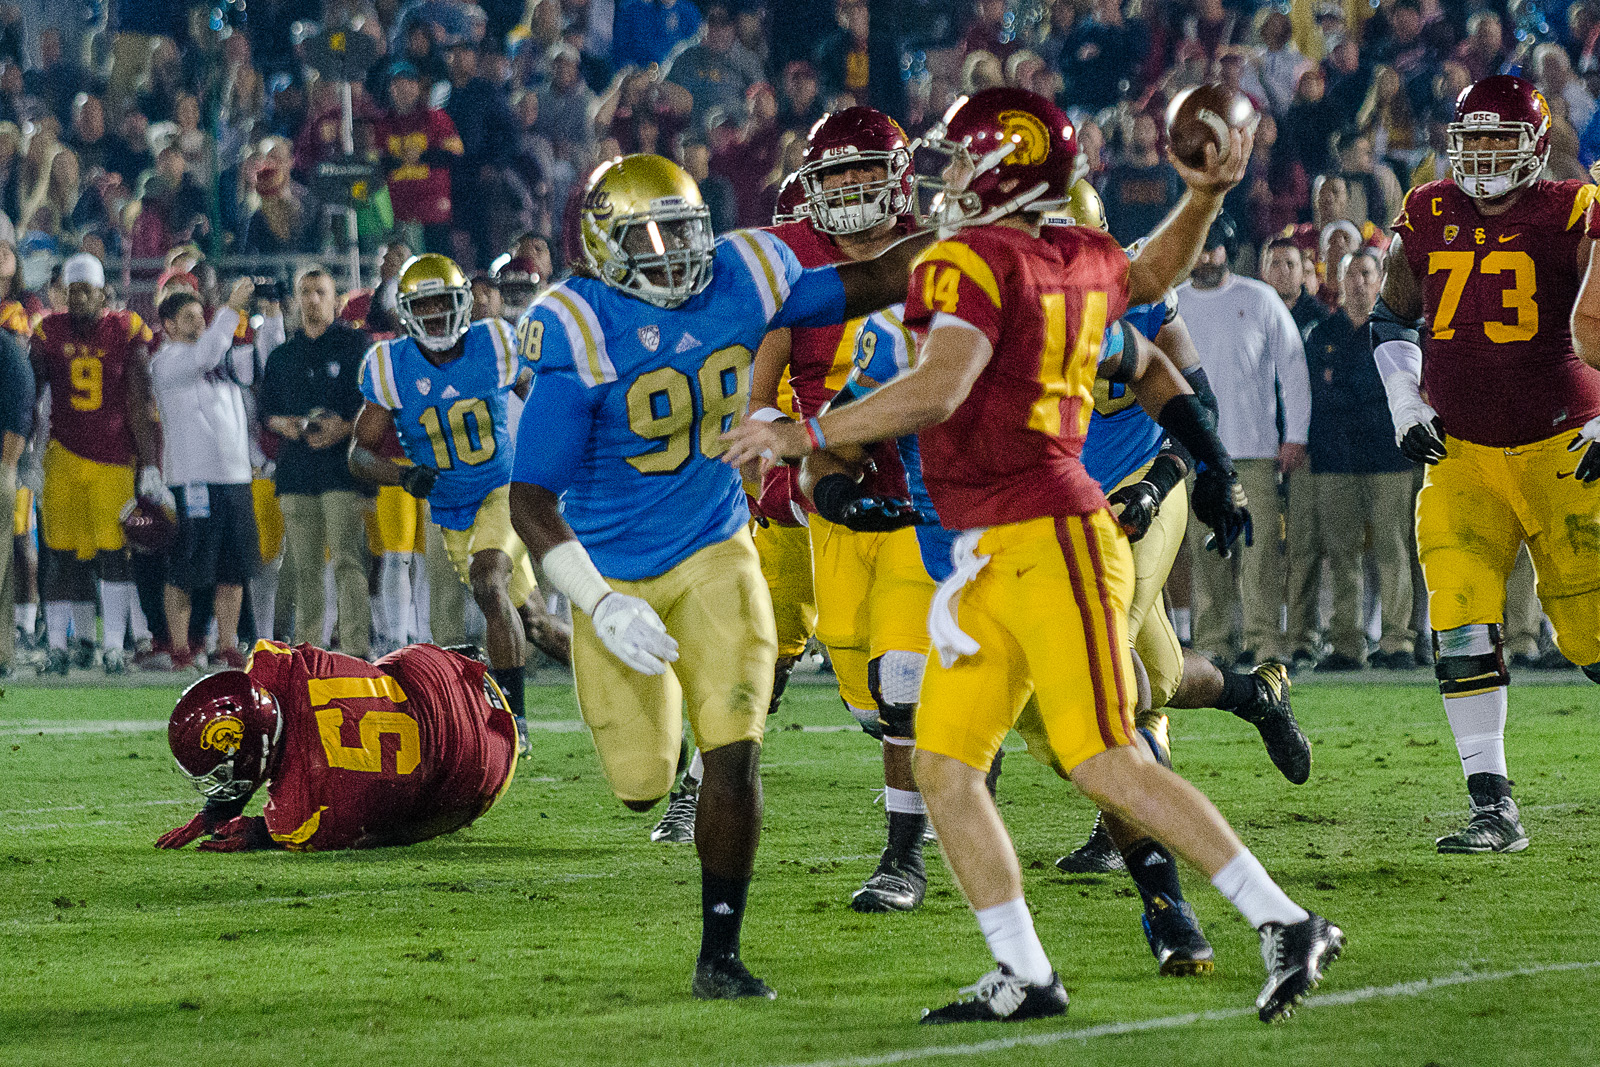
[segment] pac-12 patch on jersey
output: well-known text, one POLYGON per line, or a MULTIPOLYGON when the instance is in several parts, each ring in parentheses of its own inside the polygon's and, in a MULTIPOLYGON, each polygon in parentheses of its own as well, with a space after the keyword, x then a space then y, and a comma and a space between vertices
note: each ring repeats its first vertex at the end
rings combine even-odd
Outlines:
POLYGON ((376 343, 368 352, 362 365, 360 385, 364 398, 391 411, 404 452, 414 463, 436 468, 440 474, 429 500, 433 521, 448 530, 469 529, 483 500, 495 489, 510 483, 514 447, 507 416, 507 398, 523 368, 510 326, 497 318, 474 322, 466 334, 462 356, 436 367, 409 336, 376 343))

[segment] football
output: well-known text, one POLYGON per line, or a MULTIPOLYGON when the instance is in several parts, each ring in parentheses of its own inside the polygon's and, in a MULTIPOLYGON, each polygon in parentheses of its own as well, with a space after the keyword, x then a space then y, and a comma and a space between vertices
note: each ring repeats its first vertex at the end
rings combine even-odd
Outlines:
POLYGON ((1219 159, 1225 159, 1229 148, 1228 129, 1252 129, 1259 118, 1254 106, 1244 94, 1213 82, 1183 90, 1174 98, 1166 111, 1167 136, 1174 154, 1185 165, 1196 168, 1204 167, 1206 144, 1217 146, 1219 159))

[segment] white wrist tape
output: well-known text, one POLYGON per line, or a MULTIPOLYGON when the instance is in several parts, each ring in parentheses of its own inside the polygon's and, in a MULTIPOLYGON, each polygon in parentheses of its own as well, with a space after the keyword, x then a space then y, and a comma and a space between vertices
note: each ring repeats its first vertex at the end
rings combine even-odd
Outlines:
POLYGON ((766 406, 751 413, 749 418, 753 421, 770 423, 790 417, 776 407, 766 406))
POLYGON ((587 552, 579 541, 572 539, 558 544, 546 552, 540 563, 542 570, 556 588, 568 597, 569 601, 586 614, 592 615, 600 600, 613 591, 593 563, 587 552))

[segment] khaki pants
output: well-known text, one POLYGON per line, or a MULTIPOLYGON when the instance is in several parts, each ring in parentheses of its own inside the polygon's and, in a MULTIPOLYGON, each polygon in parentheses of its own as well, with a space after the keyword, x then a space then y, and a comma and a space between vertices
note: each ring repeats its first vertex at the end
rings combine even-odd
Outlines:
POLYGON ((327 552, 333 560, 337 592, 338 630, 341 652, 364 659, 369 652, 371 618, 366 575, 367 546, 364 516, 371 502, 354 491, 337 491, 314 495, 288 494, 279 498, 285 520, 285 536, 294 565, 295 642, 319 642, 325 612, 322 562, 327 552))
POLYGON ((1333 604, 1328 636, 1334 652, 1365 662, 1366 636, 1362 623, 1364 559, 1369 537, 1377 569, 1382 617, 1381 652, 1413 654, 1416 634, 1411 628, 1412 592, 1408 531, 1413 508, 1411 472, 1369 474, 1319 474, 1314 477, 1317 519, 1331 571, 1333 604))
POLYGON ((14 563, 15 553, 12 532, 11 512, 16 507, 17 487, 17 470, 0 465, 0 501, 8 502, 4 550, 0 552, 0 669, 10 665, 15 651, 16 629, 14 622, 14 611, 17 575, 14 563))
POLYGON ((1286 528, 1286 558, 1287 647, 1291 652, 1302 650, 1314 653, 1318 646, 1322 627, 1319 618, 1319 598, 1325 550, 1316 503, 1315 479, 1308 467, 1290 475, 1286 528))
POLYGON ((1242 614, 1243 632, 1241 650, 1254 654, 1258 660, 1288 657, 1279 620, 1285 603, 1285 565, 1279 549, 1280 521, 1285 521, 1277 491, 1275 458, 1234 460, 1239 481, 1247 496, 1254 526, 1254 545, 1246 548, 1242 538, 1235 543, 1230 559, 1223 560, 1216 551, 1203 548, 1209 528, 1199 521, 1189 523, 1188 539, 1193 559, 1193 646, 1196 651, 1230 657, 1235 618, 1242 614))

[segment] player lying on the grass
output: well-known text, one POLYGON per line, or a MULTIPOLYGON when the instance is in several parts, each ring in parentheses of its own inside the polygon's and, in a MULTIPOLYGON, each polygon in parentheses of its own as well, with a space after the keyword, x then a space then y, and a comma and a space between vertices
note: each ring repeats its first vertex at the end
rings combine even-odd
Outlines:
POLYGON ((439 525, 450 560, 486 618, 488 662, 517 719, 521 750, 527 751, 523 672, 527 654, 525 629, 548 655, 565 663, 570 657, 569 637, 543 609, 526 549, 510 526, 509 487, 514 449, 507 417, 507 396, 514 391, 525 397, 533 372, 519 357, 511 326, 496 318, 473 322, 471 288, 455 263, 442 255, 426 254, 409 259, 399 274, 397 303, 400 321, 408 336, 376 343, 362 362, 361 388, 366 401, 356 419, 348 461, 355 476, 379 485, 398 485, 414 496, 429 501, 432 520, 439 525), (401 464, 380 455, 384 439, 396 431, 411 463, 401 464))
POLYGON ((1540 601, 1562 653, 1600 684, 1600 485, 1600 455, 1591 443, 1580 461, 1570 454, 1600 436, 1600 371, 1576 356, 1574 328, 1591 332, 1595 320, 1575 304, 1600 226, 1595 216, 1593 184, 1540 180, 1551 140, 1549 107, 1534 85, 1512 75, 1494 75, 1462 92, 1447 132, 1452 177, 1413 188, 1397 220, 1380 297, 1370 319, 1374 352, 1402 453, 1428 467, 1416 504, 1416 544, 1428 592, 1437 679, 1470 794, 1468 826, 1435 841, 1440 853, 1517 852, 1529 843, 1511 792, 1504 742, 1509 682, 1502 636, 1506 583, 1524 542, 1533 561, 1540 601))
MULTIPOLYGON (((1130 261, 1108 236, 1086 227, 1041 227, 1042 212, 1065 201, 1079 165, 1074 129, 1054 103, 1024 90, 990 89, 954 104, 927 140, 947 156, 943 201, 963 230, 920 256, 907 296, 907 324, 928 331, 918 367, 852 405, 802 423, 745 423, 728 434, 724 462, 737 465, 768 453, 788 458, 917 432, 929 494, 945 525, 960 530, 953 575, 942 584, 929 621, 938 659, 929 661, 916 720, 916 775, 947 860, 977 916, 998 966, 971 988, 972 997, 928 1014, 924 1021, 1017 1020, 1063 1013, 1068 997, 1040 944, 1024 899, 1018 859, 983 779, 995 753, 1031 696, 1057 768, 1098 805, 1199 866, 1260 932, 1268 978, 1255 1004, 1263 1022, 1286 1016, 1343 948, 1342 931, 1287 897, 1203 794, 1149 756, 1130 720, 1135 696, 1125 618, 1135 576, 1127 540, 1079 458, 1097 373, 1128 383, 1151 412, 1199 461, 1195 511, 1213 530, 1220 551, 1248 532, 1249 514, 1230 461, 1190 387, 1154 346, 1139 344, 1111 363, 1100 362, 1104 329, 1130 305, 1130 261)), ((1238 182, 1250 152, 1250 136, 1233 129, 1224 161, 1209 147, 1203 172, 1173 161, 1189 188, 1183 207, 1156 235, 1179 238, 1180 269, 1192 262, 1227 190, 1238 182)))
POLYGON ((325 850, 411 844, 458 830, 485 813, 509 784, 516 764, 517 730, 501 690, 478 661, 431 645, 411 645, 373 663, 309 646, 260 641, 244 671, 224 671, 196 682, 182 694, 169 721, 168 740, 180 769, 208 799, 195 818, 158 838, 157 848, 178 849, 208 834, 201 850, 231 852, 262 849, 325 850), (242 815, 253 794, 264 785, 268 798, 261 816, 242 815))

